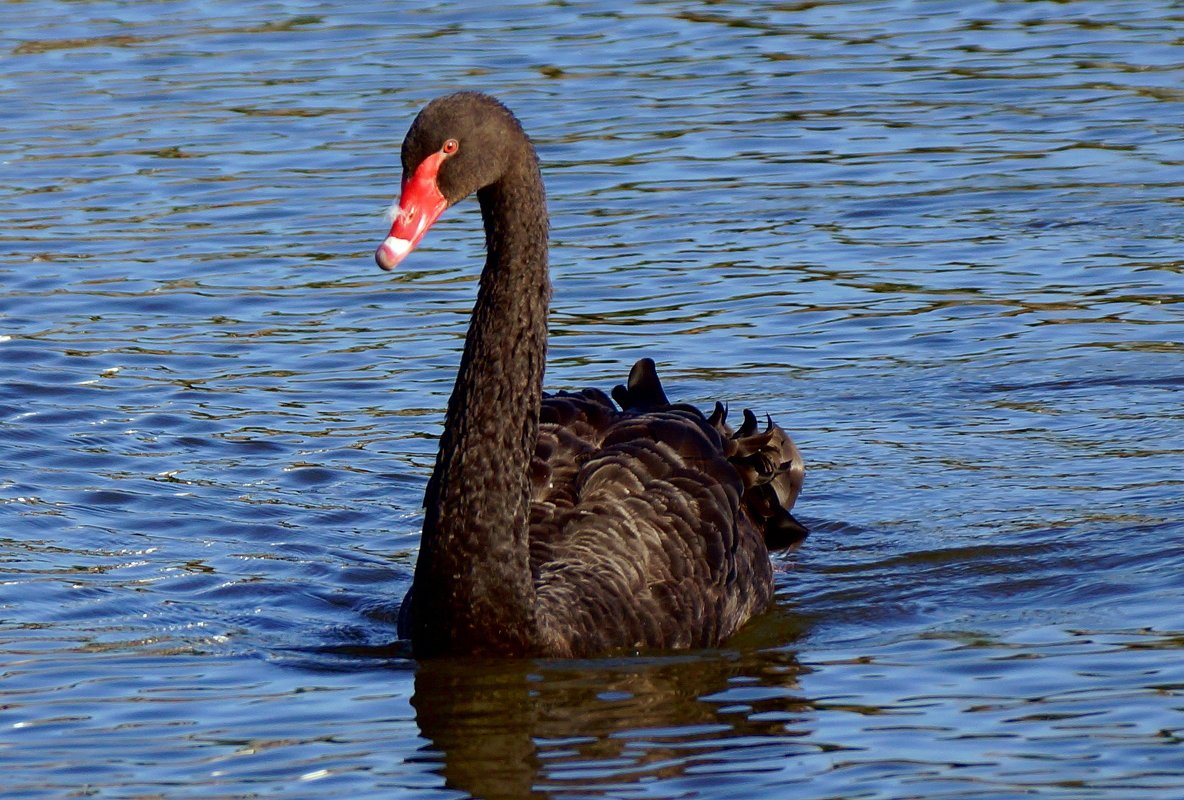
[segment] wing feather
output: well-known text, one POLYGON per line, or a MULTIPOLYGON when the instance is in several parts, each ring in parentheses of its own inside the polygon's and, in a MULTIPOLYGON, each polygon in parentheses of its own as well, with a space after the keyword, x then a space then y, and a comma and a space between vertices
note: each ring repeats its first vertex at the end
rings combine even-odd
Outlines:
POLYGON ((727 408, 717 402, 710 419, 693 406, 669 404, 651 360, 643 359, 631 371, 629 384, 613 391, 620 408, 604 393, 593 389, 544 397, 536 452, 532 463, 531 564, 537 591, 540 626, 556 651, 587 652, 626 642, 635 647, 682 647, 715 645, 767 605, 773 593, 768 549, 799 543, 806 532, 788 512, 801 488, 804 466, 790 438, 770 420, 763 432, 751 411, 745 411, 745 424, 735 433, 726 425, 727 408))

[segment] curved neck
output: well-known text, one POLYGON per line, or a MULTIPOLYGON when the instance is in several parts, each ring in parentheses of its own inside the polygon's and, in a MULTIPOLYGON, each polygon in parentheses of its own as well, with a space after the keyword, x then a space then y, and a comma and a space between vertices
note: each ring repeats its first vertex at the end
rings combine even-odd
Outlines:
POLYGON ((450 398, 436 466, 425 496, 425 522, 413 587, 414 607, 411 636, 417 655, 456 653, 498 655, 521 654, 535 649, 537 630, 534 608, 535 595, 529 560, 528 528, 530 501, 529 465, 536 444, 546 351, 547 315, 550 291, 547 264, 548 227, 543 186, 532 150, 496 182, 478 192, 486 233, 487 256, 453 393, 450 398))

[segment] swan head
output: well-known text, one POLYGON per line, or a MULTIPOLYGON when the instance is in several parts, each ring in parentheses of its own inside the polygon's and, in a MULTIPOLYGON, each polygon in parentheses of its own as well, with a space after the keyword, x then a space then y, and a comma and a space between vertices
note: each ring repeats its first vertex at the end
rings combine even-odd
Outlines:
POLYGON ((388 212, 391 219, 390 232, 374 254, 378 265, 388 271, 394 269, 422 240, 428 230, 445 210, 469 195, 497 182, 521 152, 533 153, 528 138, 511 112, 496 99, 476 92, 461 92, 435 99, 422 109, 412 124, 402 144, 402 185, 399 199, 388 212))

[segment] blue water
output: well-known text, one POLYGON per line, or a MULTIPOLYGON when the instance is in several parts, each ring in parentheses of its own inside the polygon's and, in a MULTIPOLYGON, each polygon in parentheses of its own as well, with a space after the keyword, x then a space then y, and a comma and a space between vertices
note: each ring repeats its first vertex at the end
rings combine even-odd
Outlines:
POLYGON ((1184 12, 1172 2, 735 2, 435 4, 30 2, 0 7, 0 762, 3 798, 65 797, 700 798, 1177 798, 1184 794, 1184 224, 1184 12), (417 109, 432 96, 459 88, 489 90, 515 109, 539 147, 550 195, 554 289, 549 387, 612 386, 642 354, 656 358, 676 399, 768 410, 796 438, 809 467, 797 514, 814 532, 801 551, 777 558, 778 605, 722 650, 568 662, 413 662, 392 622, 415 561, 422 496, 475 289, 483 237, 473 202, 454 208, 393 277, 371 261, 398 184, 398 145, 417 109))

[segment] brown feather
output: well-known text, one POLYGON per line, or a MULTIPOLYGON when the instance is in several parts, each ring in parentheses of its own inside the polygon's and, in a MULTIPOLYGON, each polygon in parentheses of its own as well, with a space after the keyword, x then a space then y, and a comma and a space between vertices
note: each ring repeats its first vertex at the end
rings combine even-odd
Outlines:
POLYGON ((703 647, 720 642, 769 602, 773 588, 767 550, 799 544, 807 532, 788 514, 801 484, 801 459, 788 436, 773 424, 763 433, 725 438, 721 433, 725 412, 719 403, 710 419, 689 405, 670 406, 651 360, 634 365, 629 386, 615 389, 614 397, 629 408, 619 409, 597 390, 544 396, 535 462, 546 466, 534 471, 529 536, 541 627, 553 650, 565 654, 593 652, 609 647, 703 647), (644 376, 640 387, 631 378, 644 376))

